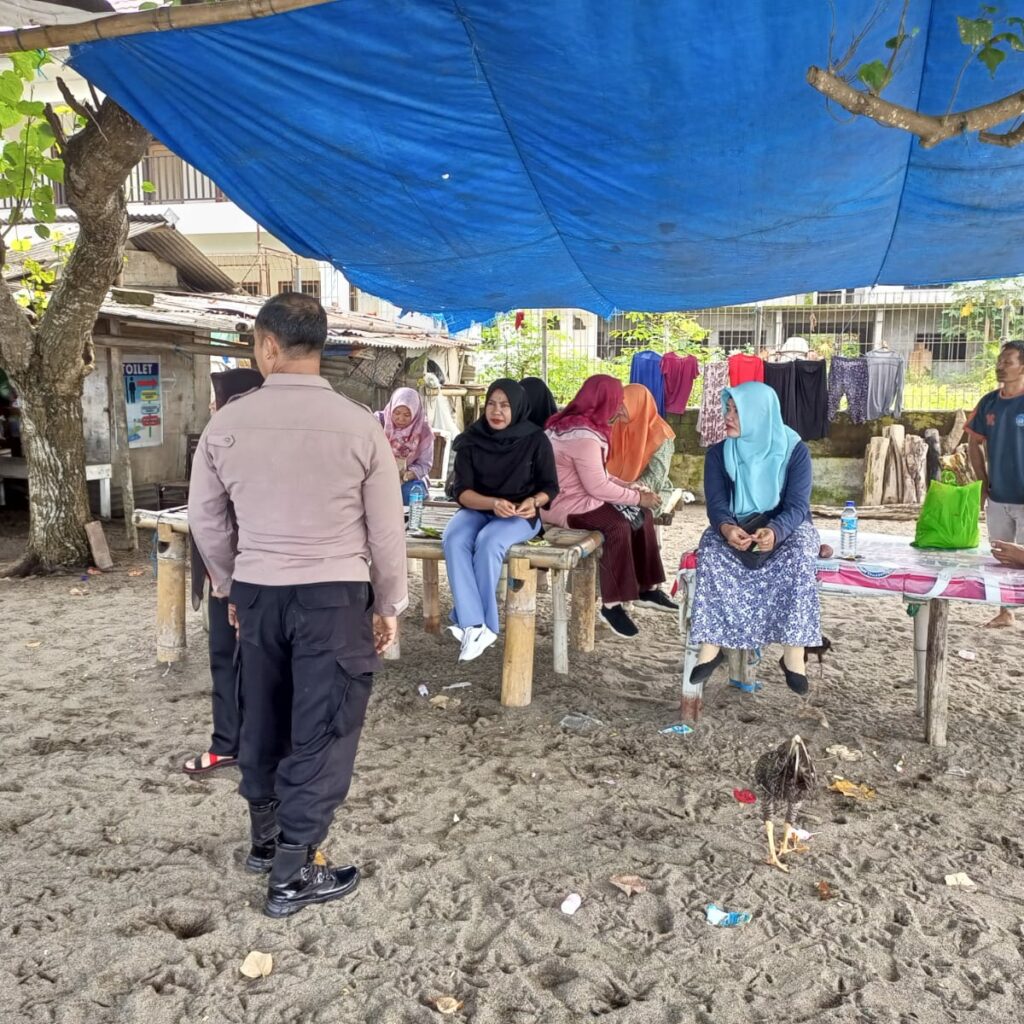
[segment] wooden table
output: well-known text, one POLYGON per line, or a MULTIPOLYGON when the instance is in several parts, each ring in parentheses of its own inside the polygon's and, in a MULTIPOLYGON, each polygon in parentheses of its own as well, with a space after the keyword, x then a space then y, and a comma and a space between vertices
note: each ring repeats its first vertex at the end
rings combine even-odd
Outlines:
MULTIPOLYGON (((101 518, 109 520, 111 516, 111 492, 112 464, 87 464, 85 473, 87 481, 98 481, 100 494, 100 512, 101 518)), ((2 455, 0 459, 0 506, 5 506, 4 478, 11 479, 28 480, 28 467, 26 459, 2 455)))
MULTIPOLYGON (((899 595, 914 611, 915 678, 917 689, 917 712, 925 721, 925 739, 930 745, 945 746, 948 720, 947 633, 950 600, 1024 608, 1024 570, 1005 567, 995 561, 987 544, 965 551, 917 550, 909 537, 858 532, 858 553, 864 557, 854 562, 831 558, 818 561, 817 575, 820 592, 853 597, 899 595)), ((685 645, 681 713, 684 719, 696 722, 702 709, 702 686, 689 682, 697 655, 697 645, 689 640, 689 620, 692 609, 696 569, 686 566, 679 571, 680 623, 685 645)), ((747 683, 747 652, 729 652, 732 677, 747 683)), ((821 541, 839 550, 839 531, 821 530, 821 541)), ((684 554, 683 563, 688 566, 688 556, 684 554)))
MULTIPOLYGON (((551 529, 545 532, 544 542, 514 545, 507 554, 506 633, 500 702, 508 706, 526 706, 531 702, 535 640, 537 570, 547 569, 552 586, 554 667, 557 673, 568 674, 570 646, 577 651, 593 651, 596 613, 597 565, 603 539, 598 532, 551 529), (570 622, 567 582, 571 573, 572 617, 570 622)), ((137 526, 157 530, 157 661, 173 663, 184 657, 186 592, 185 583, 188 525, 186 508, 160 511, 136 509, 133 519, 137 526)), ((421 562, 423 618, 426 631, 438 634, 441 629, 439 566, 444 556, 440 539, 406 534, 407 558, 421 562)), ((424 511, 424 525, 440 530, 458 507, 445 502, 429 502, 424 511)))

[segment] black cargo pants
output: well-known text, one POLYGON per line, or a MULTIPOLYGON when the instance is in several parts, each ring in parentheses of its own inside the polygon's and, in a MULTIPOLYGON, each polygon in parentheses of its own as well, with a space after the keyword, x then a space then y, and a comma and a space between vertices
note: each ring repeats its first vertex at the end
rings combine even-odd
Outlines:
POLYGON ((277 814, 284 842, 318 846, 326 836, 335 811, 348 794, 358 742, 372 687, 372 673, 378 666, 372 633, 372 590, 368 583, 342 582, 283 587, 234 582, 230 600, 236 606, 239 623, 241 662, 240 702, 242 722, 239 752, 240 794, 251 802, 280 801, 277 814))

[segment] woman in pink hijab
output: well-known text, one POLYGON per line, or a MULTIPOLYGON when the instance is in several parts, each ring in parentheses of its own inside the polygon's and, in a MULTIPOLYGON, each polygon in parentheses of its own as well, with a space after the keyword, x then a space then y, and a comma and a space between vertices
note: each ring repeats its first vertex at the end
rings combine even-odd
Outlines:
POLYGON ((434 449, 434 435, 427 421, 420 396, 413 388, 404 387, 395 390, 385 409, 375 414, 383 427, 398 465, 402 487, 403 502, 408 505, 410 494, 418 482, 425 489, 426 481, 433 463, 434 449))

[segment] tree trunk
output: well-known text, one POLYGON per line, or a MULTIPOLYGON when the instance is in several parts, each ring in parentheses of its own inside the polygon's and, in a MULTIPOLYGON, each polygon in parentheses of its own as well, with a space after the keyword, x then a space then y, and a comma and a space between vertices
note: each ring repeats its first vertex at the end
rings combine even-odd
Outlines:
POLYGON ((30 522, 28 553, 18 568, 20 573, 84 566, 89 560, 89 547, 84 528, 90 517, 85 470, 86 465, 82 402, 82 380, 80 376, 68 386, 38 378, 31 369, 15 378, 22 406, 23 439, 28 467, 30 522))

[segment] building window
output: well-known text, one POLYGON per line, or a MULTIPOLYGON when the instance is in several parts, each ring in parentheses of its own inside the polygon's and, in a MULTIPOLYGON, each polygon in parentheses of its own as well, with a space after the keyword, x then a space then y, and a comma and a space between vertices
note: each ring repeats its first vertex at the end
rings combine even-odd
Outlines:
POLYGON ((252 296, 257 297, 261 294, 260 283, 257 281, 244 281, 240 283, 240 287, 243 291, 252 296))
POLYGON ((855 289, 847 289, 820 291, 816 293, 816 298, 817 304, 836 304, 851 303, 854 301, 855 289))
MULTIPOLYGON (((315 298, 320 298, 320 284, 319 280, 303 280, 301 283, 301 290, 302 294, 311 296, 315 298)), ((289 293, 294 291, 294 281, 290 280, 278 281, 277 294, 289 293)))
POLYGON ((915 337, 915 344, 923 344, 932 355, 935 361, 956 362, 965 362, 967 358, 967 340, 965 335, 960 334, 947 337, 937 333, 917 333, 915 337))
POLYGON ((349 309, 354 312, 359 311, 360 290, 357 286, 350 284, 349 287, 349 309))
POLYGON ((726 352, 734 352, 753 347, 755 334, 754 330, 718 330, 717 335, 719 347, 726 352))
POLYGON ((586 328, 585 324, 582 318, 573 314, 573 331, 584 331, 586 328))
POLYGON ((545 318, 546 324, 546 330, 557 332, 561 331, 561 317, 556 313, 548 313, 545 318))

